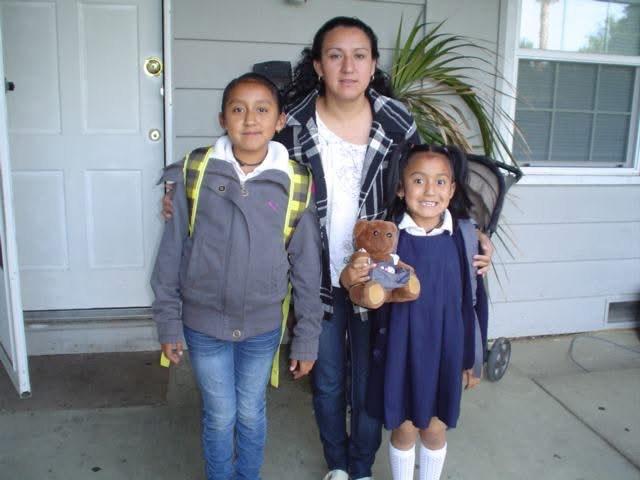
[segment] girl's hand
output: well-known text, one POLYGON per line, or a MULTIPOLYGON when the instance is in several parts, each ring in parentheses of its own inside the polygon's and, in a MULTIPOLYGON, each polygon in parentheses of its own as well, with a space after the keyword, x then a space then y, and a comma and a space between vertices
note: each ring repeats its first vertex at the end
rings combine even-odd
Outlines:
POLYGON ((479 384, 481 380, 479 377, 475 377, 473 373, 473 369, 463 370, 463 385, 465 390, 475 388, 479 384))
POLYGON ((312 369, 315 363, 315 360, 301 360, 291 359, 290 364, 289 371, 292 373, 294 380, 297 380, 308 374, 312 369))
POLYGON ((182 342, 178 342, 174 343, 165 343, 161 344, 162 351, 167 358, 173 363, 177 365, 180 361, 182 357, 183 353, 183 346, 182 342))
POLYGON ((162 199, 162 208, 161 213, 165 220, 169 220, 172 216, 173 212, 173 204, 172 200, 174 188, 174 185, 171 183, 165 183, 165 194, 162 199))
POLYGON ((477 270, 477 274, 484 275, 491 269, 491 261, 494 251, 493 245, 489 237, 484 233, 478 230, 477 232, 480 244, 481 253, 474 256, 472 264, 477 270))
POLYGON ((369 258, 361 258, 354 261, 355 262, 350 262, 342 271, 339 279, 340 283, 345 289, 349 290, 352 286, 366 282, 370 279, 369 274, 370 270, 377 264, 369 263, 369 258))

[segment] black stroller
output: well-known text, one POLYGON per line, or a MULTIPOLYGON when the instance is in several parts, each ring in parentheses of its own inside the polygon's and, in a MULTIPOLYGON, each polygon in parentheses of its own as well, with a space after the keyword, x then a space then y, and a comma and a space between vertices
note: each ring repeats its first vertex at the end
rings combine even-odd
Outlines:
MULTIPOLYGON (((482 156, 470 154, 467 156, 469 164, 469 191, 472 203, 472 216, 480 229, 490 236, 498 229, 498 222, 503 205, 505 196, 509 188, 520 180, 522 173, 518 167, 510 165, 482 156)), ((487 325, 478 325, 481 334, 487 378, 492 381, 497 381, 502 378, 508 367, 511 354, 511 345, 509 339, 502 337, 498 338, 493 341, 491 348, 488 348, 487 332, 487 325)))

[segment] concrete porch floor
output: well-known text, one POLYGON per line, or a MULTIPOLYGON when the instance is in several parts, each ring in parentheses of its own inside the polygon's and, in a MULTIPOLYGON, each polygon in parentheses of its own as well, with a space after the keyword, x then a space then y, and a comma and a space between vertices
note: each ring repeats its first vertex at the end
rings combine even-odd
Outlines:
MULTIPOLYGON (((442 479, 601 480, 640 479, 640 342, 636 331, 624 330, 513 341, 511 367, 497 384, 485 381, 475 390, 465 393, 459 427, 448 434, 448 455, 442 479)), ((34 404, 34 408, 12 408, 10 403, 0 404, 0 479, 33 480, 136 479, 171 480, 203 478, 199 439, 199 402, 188 365, 186 361, 181 367, 171 369, 166 401, 159 405, 89 408, 67 408, 63 405, 34 404)), ((269 428, 263 476, 265 480, 321 479, 326 470, 314 420, 308 381, 295 382, 286 379, 278 390, 268 389, 269 428)), ((374 469, 374 477, 379 480, 390 478, 385 435, 374 469)), ((73 385, 64 385, 71 397, 76 390, 73 385)))

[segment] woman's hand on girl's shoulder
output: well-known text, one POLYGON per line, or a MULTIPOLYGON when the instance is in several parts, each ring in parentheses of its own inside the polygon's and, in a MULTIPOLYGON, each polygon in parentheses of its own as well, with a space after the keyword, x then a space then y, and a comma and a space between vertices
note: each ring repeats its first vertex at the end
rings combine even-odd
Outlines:
POLYGON ((161 213, 165 220, 171 219, 173 212, 173 193, 175 187, 173 183, 165 183, 165 193, 162 199, 162 208, 161 213))
POLYGON ((484 233, 478 230, 477 231, 480 244, 481 253, 474 256, 472 264, 477 270, 477 275, 484 275, 491 269, 491 262, 494 251, 493 245, 489 237, 484 233))

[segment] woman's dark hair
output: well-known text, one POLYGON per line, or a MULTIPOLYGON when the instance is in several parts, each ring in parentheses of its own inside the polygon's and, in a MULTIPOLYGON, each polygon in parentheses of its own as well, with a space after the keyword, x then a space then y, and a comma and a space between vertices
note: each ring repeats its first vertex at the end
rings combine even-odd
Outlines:
POLYGON ((396 147, 390 159, 390 168, 386 188, 385 196, 388 209, 388 219, 397 223, 401 220, 403 215, 406 211, 406 201, 397 196, 398 187, 401 185, 403 173, 413 155, 426 152, 440 154, 448 159, 456 186, 454 194, 449 204, 448 208, 454 220, 469 218, 472 204, 468 192, 468 162, 465 154, 460 148, 450 145, 445 146, 426 144, 419 144, 415 145, 404 142, 396 147))
POLYGON ((279 113, 283 113, 283 104, 282 97, 276 85, 266 77, 260 74, 251 72, 242 75, 232 80, 224 89, 222 99, 221 112, 224 112, 227 103, 232 90, 241 83, 251 83, 251 82, 260 84, 266 87, 272 94, 276 101, 279 113))
MULTIPOLYGON (((287 106, 292 106, 316 88, 320 95, 324 95, 324 84, 318 77, 313 66, 313 62, 321 60, 323 43, 327 33, 338 27, 356 28, 364 32, 370 41, 372 57, 377 61, 380 56, 377 37, 371 28, 358 18, 340 16, 329 19, 315 34, 311 48, 306 48, 302 51, 301 58, 294 69, 292 82, 285 89, 285 101, 287 106)), ((373 79, 369 86, 381 94, 389 97, 393 97, 389 76, 383 71, 376 67, 373 79)))

